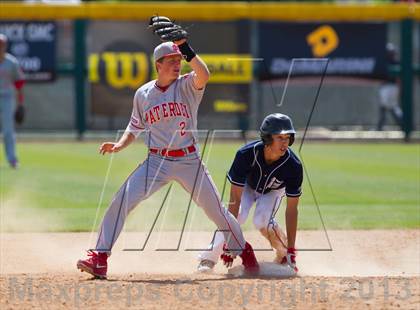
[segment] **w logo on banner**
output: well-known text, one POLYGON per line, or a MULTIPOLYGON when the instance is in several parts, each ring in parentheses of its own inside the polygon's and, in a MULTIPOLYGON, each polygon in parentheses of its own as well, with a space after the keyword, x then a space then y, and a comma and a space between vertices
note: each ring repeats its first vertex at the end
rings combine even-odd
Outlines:
POLYGON ((89 57, 89 81, 92 83, 102 82, 116 89, 130 88, 135 89, 145 83, 148 77, 148 59, 145 53, 133 52, 104 52, 101 54, 91 54, 89 57))

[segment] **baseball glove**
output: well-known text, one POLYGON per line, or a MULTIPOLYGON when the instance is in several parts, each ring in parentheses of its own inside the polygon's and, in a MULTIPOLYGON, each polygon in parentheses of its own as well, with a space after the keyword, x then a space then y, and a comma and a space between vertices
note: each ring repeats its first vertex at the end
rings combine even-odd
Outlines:
POLYGON ((149 22, 149 27, 155 34, 159 36, 162 41, 177 41, 188 38, 188 32, 179 25, 173 23, 169 18, 162 16, 152 16, 149 22))
POLYGON ((18 107, 16 109, 14 116, 15 122, 20 125, 21 124, 23 123, 25 115, 25 109, 23 105, 18 105, 18 107))

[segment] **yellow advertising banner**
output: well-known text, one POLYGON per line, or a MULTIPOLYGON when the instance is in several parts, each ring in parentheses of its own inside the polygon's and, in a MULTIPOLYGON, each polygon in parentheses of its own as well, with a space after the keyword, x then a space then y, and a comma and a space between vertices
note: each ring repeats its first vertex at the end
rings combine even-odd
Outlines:
POLYGON ((100 54, 95 53, 90 54, 88 62, 89 66, 88 75, 89 82, 94 83, 104 82, 111 87, 117 89, 127 88, 136 89, 147 81, 149 68, 148 67, 148 59, 146 53, 118 52, 105 52, 100 54), (100 68, 101 64, 104 68, 103 72, 100 72, 100 68))
MULTIPOLYGON (((245 84, 249 83, 252 79, 252 56, 249 54, 200 54, 200 56, 207 65, 211 74, 209 83, 245 84)), ((192 70, 188 63, 183 63, 182 73, 186 73, 192 70)), ((157 75, 156 74, 155 66, 152 66, 152 79, 156 79, 157 75)))
POLYGON ((2 1, 0 3, 0 19, 7 20, 23 19, 28 20, 63 19, 116 20, 149 20, 150 16, 156 14, 158 6, 160 15, 169 16, 175 20, 210 21, 230 21, 243 19, 266 20, 299 21, 371 21, 375 20, 386 21, 409 19, 420 20, 420 5, 414 1, 395 3, 380 3, 376 2, 356 3, 345 3, 341 4, 333 3, 290 2, 276 3, 272 1, 262 2, 231 2, 225 1, 191 2, 174 1, 168 2, 83 2, 79 4, 49 3, 22 3, 15 1, 2 1))
POLYGON ((248 108, 248 104, 246 103, 240 102, 236 102, 232 100, 215 100, 213 104, 214 105, 213 107, 215 112, 230 113, 234 113, 243 112, 241 113, 247 112, 248 108))

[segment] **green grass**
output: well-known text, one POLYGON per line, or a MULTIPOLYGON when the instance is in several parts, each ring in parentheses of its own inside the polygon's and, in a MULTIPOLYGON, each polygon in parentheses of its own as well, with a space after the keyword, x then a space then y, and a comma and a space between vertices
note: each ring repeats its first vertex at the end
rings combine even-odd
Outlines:
MULTIPOLYGON (((314 197, 308 183, 308 176, 327 229, 373 229, 420 228, 420 144, 355 144, 309 143, 304 146, 300 154, 309 175, 305 176, 304 191, 299 208, 299 229, 321 229, 322 225, 314 197)), ((98 143, 20 143, 18 147, 21 163, 20 169, 16 171, 7 167, 3 157, 0 176, 1 231, 88 231, 97 227, 112 196, 130 173, 146 157, 146 150, 142 143, 137 143, 113 157, 98 155, 98 143), (98 217, 95 223, 95 215, 99 206, 98 217), (103 190, 103 202, 99 201, 103 190)), ((206 149, 205 160, 209 157, 208 168, 221 193, 226 174, 240 142, 217 143, 206 149)), ((157 229, 176 230, 181 229, 190 197, 176 184, 167 207, 166 218, 158 220, 157 229)), ((126 228, 130 230, 146 230, 150 228, 167 190, 167 186, 139 206, 129 217, 126 228)), ((207 220, 203 211, 193 205, 187 225, 191 230, 213 229, 214 225, 207 220)), ((276 217, 283 223, 283 207, 276 217)), ((244 227, 252 230, 252 217, 244 227)), ((228 199, 226 192, 224 200, 228 199)))

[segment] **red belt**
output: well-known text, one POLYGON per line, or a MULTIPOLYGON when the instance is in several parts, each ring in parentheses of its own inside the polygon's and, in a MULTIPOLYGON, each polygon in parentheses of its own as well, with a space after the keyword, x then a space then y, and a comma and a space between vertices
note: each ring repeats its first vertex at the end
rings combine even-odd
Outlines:
POLYGON ((196 149, 194 145, 191 145, 187 147, 182 149, 176 149, 172 150, 164 149, 157 149, 151 148, 149 149, 151 153, 158 154, 162 156, 169 157, 182 157, 187 155, 196 151, 196 149))

